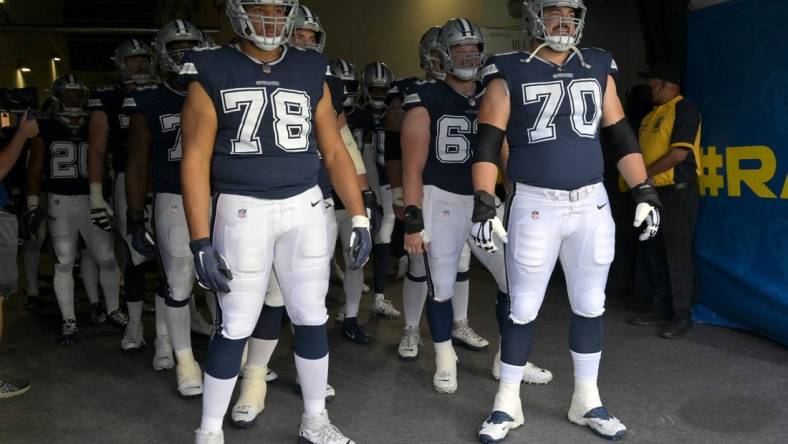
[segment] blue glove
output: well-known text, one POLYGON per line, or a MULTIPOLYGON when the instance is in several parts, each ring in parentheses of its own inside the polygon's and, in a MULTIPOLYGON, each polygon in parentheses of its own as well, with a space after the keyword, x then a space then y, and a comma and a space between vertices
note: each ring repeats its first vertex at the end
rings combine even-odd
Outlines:
POLYGON ((351 262, 347 264, 350 269, 355 270, 362 268, 366 263, 372 250, 372 240, 369 228, 371 223, 368 218, 363 216, 352 216, 352 230, 349 242, 349 249, 348 254, 351 262))
POLYGON ((152 256, 156 253, 155 243, 153 236, 146 228, 144 214, 141 212, 127 211, 127 234, 131 236, 131 247, 143 256, 148 257, 152 256))
POLYGON ((190 242, 190 248, 194 256, 195 270, 198 284, 204 289, 224 293, 230 292, 229 281, 232 280, 232 274, 226 261, 212 246, 210 239, 206 238, 203 238, 190 242))

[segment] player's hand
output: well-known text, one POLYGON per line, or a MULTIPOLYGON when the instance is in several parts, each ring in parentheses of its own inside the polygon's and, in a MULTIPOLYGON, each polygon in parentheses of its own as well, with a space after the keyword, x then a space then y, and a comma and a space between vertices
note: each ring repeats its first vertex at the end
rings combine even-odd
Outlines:
POLYGON ((421 254, 426 251, 429 251, 430 238, 426 230, 421 230, 421 232, 415 233, 407 233, 404 237, 404 248, 408 254, 421 254))
POLYGON ((367 217, 370 222, 370 230, 371 236, 375 236, 379 230, 380 230, 383 216, 383 207, 378 203, 376 195, 373 190, 369 189, 362 190, 362 195, 367 217))
POLYGON ((478 247, 492 253, 496 252, 498 249, 494 241, 494 234, 504 243, 508 242, 507 232, 501 221, 497 216, 496 207, 496 200, 494 196, 484 191, 477 191, 474 196, 474 204, 472 220, 473 224, 471 231, 471 235, 478 247))
POLYGON ((104 200, 101 183, 90 183, 90 199, 91 207, 90 218, 92 223, 102 230, 107 232, 111 231, 111 219, 113 218, 114 214, 108 203, 104 200))
POLYGON ((362 268, 366 263, 372 250, 372 239, 370 231, 370 222, 368 218, 364 216, 353 216, 351 220, 352 226, 352 230, 349 242, 349 248, 348 255, 350 259, 348 266, 352 270, 356 270, 362 268))
POLYGON ((640 227, 645 223, 645 228, 638 238, 641 242, 652 238, 657 234, 660 223, 660 215, 659 210, 662 206, 658 193, 655 187, 645 181, 632 189, 632 195, 637 205, 635 210, 634 227, 640 227))
POLYGON ((30 112, 26 110, 20 118, 17 130, 21 135, 27 139, 30 139, 38 135, 39 131, 39 126, 37 120, 34 115, 28 113, 30 112))
POLYGON ((133 249, 143 256, 150 257, 154 255, 156 251, 155 244, 152 233, 147 230, 145 222, 145 218, 142 212, 128 211, 127 214, 127 234, 131 236, 131 245, 133 249))
POLYGON ((43 222, 49 218, 45 211, 38 205, 28 206, 27 211, 23 214, 23 219, 29 235, 32 239, 37 239, 39 231, 43 222))
POLYGON ((194 256, 195 270, 198 284, 203 288, 211 291, 228 293, 230 290, 229 283, 232 279, 232 274, 224 257, 217 252, 213 247, 209 238, 202 238, 197 240, 190 242, 190 248, 194 256))

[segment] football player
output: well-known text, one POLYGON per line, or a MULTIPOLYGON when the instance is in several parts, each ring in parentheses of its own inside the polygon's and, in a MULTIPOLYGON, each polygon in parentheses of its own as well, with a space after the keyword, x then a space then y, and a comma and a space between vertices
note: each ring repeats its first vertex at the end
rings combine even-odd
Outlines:
POLYGON ((157 33, 154 45, 160 70, 166 75, 163 83, 138 87, 124 100, 123 112, 130 116, 128 134, 128 162, 126 170, 127 222, 132 248, 143 256, 152 256, 155 248, 152 236, 145 225, 144 210, 148 187, 148 172, 151 172, 151 187, 154 193, 153 218, 158 249, 161 258, 168 289, 165 299, 165 317, 169 336, 156 336, 156 350, 172 347, 176 361, 177 389, 182 397, 192 397, 202 394, 202 373, 192 353, 189 308, 194 281, 193 259, 189 247, 189 238, 181 195, 180 166, 182 155, 180 116, 187 92, 176 77, 180 71, 183 54, 203 43, 201 31, 187 21, 176 19, 165 24, 157 33))
POLYGON ((578 49, 587 12, 582 0, 536 0, 523 2, 524 24, 532 43, 530 51, 502 54, 491 58, 481 75, 487 90, 481 104, 473 170, 474 199, 472 235, 479 246, 494 252, 498 242, 508 242, 505 255, 510 297, 502 338, 500 381, 492 412, 479 429, 480 442, 502 442, 509 430, 523 424, 520 383, 533 341, 533 327, 556 261, 560 258, 566 279, 571 311, 569 340, 574 369, 574 391, 568 413, 569 420, 611 440, 623 438, 627 428, 603 406, 596 383, 602 347, 605 282, 614 253, 614 226, 602 180, 603 158, 598 135, 603 130, 618 154, 618 168, 631 188, 637 205, 634 226, 645 226, 646 238, 657 233, 660 204, 655 189, 649 184, 637 141, 627 123, 616 90, 617 65, 609 53, 600 49, 578 49), (494 191, 500 157, 506 159, 507 176, 514 184, 513 195, 509 198, 506 229, 496 214, 494 191))
POLYGON ((77 331, 76 317, 74 311, 74 282, 72 272, 76 258, 80 234, 99 267, 99 280, 108 303, 118 300, 120 276, 113 249, 113 242, 110 234, 93 225, 90 220, 89 187, 87 177, 87 112, 86 107, 89 95, 89 89, 72 75, 65 75, 56 79, 51 88, 51 97, 55 105, 54 118, 40 121, 40 133, 32 142, 28 168, 27 211, 25 218, 30 233, 38 233, 41 224, 48 219, 51 239, 57 260, 54 269, 53 285, 63 321, 60 342, 64 344, 74 343, 77 331), (39 205, 42 171, 44 172, 44 187, 48 193, 47 213, 39 205))
MULTIPOLYGON (((117 301, 107 301, 108 322, 120 327, 126 327, 130 319, 132 325, 125 331, 120 348, 129 351, 139 350, 144 342, 141 317, 145 283, 144 273, 140 264, 147 259, 130 247, 127 232, 125 174, 127 157, 126 142, 129 120, 129 116, 122 111, 123 99, 137 87, 156 82, 155 56, 149 45, 137 39, 130 39, 121 43, 115 51, 114 60, 122 84, 98 88, 93 92, 88 105, 90 111, 88 172, 90 185, 91 220, 96 226, 108 232, 112 230, 112 221, 117 220, 118 233, 125 241, 129 248, 124 271, 124 289, 129 317, 125 316, 118 308, 117 301), (115 175, 113 193, 114 212, 105 200, 103 186, 105 171, 105 161, 110 153, 112 160, 111 169, 115 175)), ((169 368, 173 366, 172 355, 157 353, 154 362, 154 369, 169 368)), ((157 336, 166 335, 163 320, 164 304, 157 299, 157 336)))
POLYGON ((328 286, 330 252, 327 213, 317 181, 321 164, 318 147, 332 184, 352 215, 353 234, 349 243, 352 268, 362 267, 372 247, 369 225, 353 164, 340 135, 325 78, 328 62, 319 52, 286 46, 297 15, 298 0, 228 0, 226 12, 240 41, 239 45, 189 52, 185 57, 181 73, 190 81, 182 115, 184 157, 181 166, 182 190, 199 284, 217 292, 222 323, 210 345, 204 382, 202 421, 195 434, 196 443, 223 442, 222 423, 238 375, 244 346, 256 328, 272 268, 276 270, 286 308, 294 328, 294 354, 305 404, 298 436, 305 443, 350 443, 349 439, 330 423, 325 406, 328 366, 325 298, 328 286), (208 217, 211 190, 214 194, 212 223, 208 217))

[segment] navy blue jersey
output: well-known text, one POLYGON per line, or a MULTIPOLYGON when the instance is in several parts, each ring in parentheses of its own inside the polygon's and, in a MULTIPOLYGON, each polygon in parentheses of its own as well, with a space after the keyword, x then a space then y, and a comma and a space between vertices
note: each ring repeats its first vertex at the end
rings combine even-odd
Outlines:
POLYGON ((618 69, 610 53, 600 49, 590 48, 581 50, 585 63, 591 67, 583 67, 576 54, 572 53, 562 67, 535 56, 530 63, 524 63, 530 53, 516 52, 498 55, 491 58, 481 73, 485 86, 496 77, 506 80, 510 96, 510 116, 506 131, 509 145, 508 176, 512 181, 543 188, 571 190, 602 181, 603 169, 603 156, 599 139, 599 131, 603 110, 603 99, 609 75, 617 75, 618 69))
POLYGON ((89 195, 89 186, 87 176, 87 153, 88 149, 87 132, 88 125, 86 121, 78 128, 72 128, 64 124, 57 118, 39 120, 39 137, 43 140, 44 150, 44 183, 41 191, 63 195, 89 195))
MULTIPOLYGON (((342 80, 332 75, 326 75, 326 82, 330 90, 332 105, 337 115, 338 116, 344 112, 344 108, 342 104, 343 100, 343 96, 344 84, 342 80)), ((321 166, 318 179, 318 183, 325 199, 333 196, 333 189, 328 172, 321 160, 321 166)))
POLYGON ((166 193, 181 194, 180 165, 182 157, 181 128, 180 122, 181 112, 185 98, 185 93, 172 89, 167 83, 159 85, 144 86, 137 89, 124 101, 124 111, 130 116, 141 114, 145 116, 152 137, 150 150, 151 178, 153 192, 166 193))
POLYGON ((385 113, 380 114, 372 114, 371 141, 372 147, 375 151, 375 156, 380 186, 389 184, 389 182, 385 167, 385 128, 384 130, 385 113))
POLYGON ((403 108, 406 112, 414 108, 423 107, 428 111, 430 122, 430 142, 427 159, 422 175, 424 185, 432 185, 449 192, 464 195, 474 195, 471 170, 473 151, 475 145, 478 122, 479 105, 484 92, 479 88, 473 96, 469 97, 459 93, 443 81, 430 80, 417 82, 410 87, 403 103, 403 108))
POLYGON ((127 95, 127 90, 122 86, 116 85, 96 88, 92 91, 91 96, 88 102, 88 109, 91 111, 100 110, 105 112, 108 118, 109 130, 107 145, 107 152, 112 154, 112 163, 114 171, 118 173, 126 171, 127 153, 127 137, 129 118, 122 110, 122 105, 124 100, 127 95))
POLYGON ((185 55, 181 73, 187 81, 198 81, 214 102, 218 123, 211 170, 213 191, 271 199, 282 199, 296 195, 316 185, 320 164, 314 131, 314 111, 322 97, 327 69, 327 58, 314 50, 284 47, 281 57, 273 62, 266 64, 249 57, 236 46, 193 50, 185 55))
POLYGON ((399 99, 400 102, 404 102, 405 95, 407 90, 415 83, 421 81, 421 79, 414 77, 405 77, 394 80, 391 85, 387 93, 385 100, 386 105, 390 105, 394 99, 399 99))

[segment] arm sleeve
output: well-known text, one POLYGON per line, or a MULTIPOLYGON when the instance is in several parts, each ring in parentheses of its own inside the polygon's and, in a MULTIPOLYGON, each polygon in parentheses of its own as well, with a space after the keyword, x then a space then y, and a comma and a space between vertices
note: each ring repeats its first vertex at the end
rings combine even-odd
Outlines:
POLYGON ((686 100, 681 100, 676 105, 676 114, 670 142, 670 147, 675 148, 694 149, 701 123, 700 115, 694 105, 686 100))

